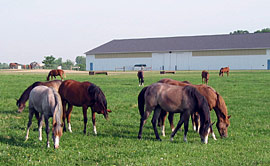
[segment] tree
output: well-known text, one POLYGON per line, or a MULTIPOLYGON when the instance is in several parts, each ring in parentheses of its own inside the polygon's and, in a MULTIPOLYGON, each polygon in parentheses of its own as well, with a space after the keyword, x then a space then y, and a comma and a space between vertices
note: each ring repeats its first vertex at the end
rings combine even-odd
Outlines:
POLYGON ((84 56, 77 56, 75 62, 76 62, 76 66, 80 67, 80 70, 84 70, 82 71, 86 70, 86 57, 84 56))
POLYGON ((6 63, 0 63, 0 69, 9 69, 9 65, 6 63))
POLYGON ((72 67, 74 66, 74 62, 70 61, 72 60, 67 59, 66 62, 62 63, 62 69, 71 70, 72 67))
POLYGON ((265 29, 255 31, 254 33, 269 33, 270 32, 270 28, 263 28, 265 29))
POLYGON ((236 34, 246 34, 250 33, 246 30, 236 30, 238 31, 230 32, 231 35, 236 34))
POLYGON ((51 54, 51 56, 45 56, 45 60, 44 60, 41 62, 45 64, 45 68, 52 68, 55 60, 55 56, 54 58, 51 54))

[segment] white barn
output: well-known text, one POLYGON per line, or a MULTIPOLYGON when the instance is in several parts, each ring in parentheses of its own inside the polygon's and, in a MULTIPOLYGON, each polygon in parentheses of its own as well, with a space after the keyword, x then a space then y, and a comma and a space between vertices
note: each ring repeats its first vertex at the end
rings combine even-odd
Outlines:
POLYGON ((253 33, 251 34, 227 35, 217 35, 195 36, 179 37, 157 38, 133 39, 113 40, 89 51, 85 53, 86 55, 86 69, 95 71, 100 70, 115 70, 115 68, 125 67, 126 70, 134 70, 134 65, 139 64, 144 64, 154 70, 218 70, 222 67, 228 66, 232 69, 270 69, 270 33, 253 33))

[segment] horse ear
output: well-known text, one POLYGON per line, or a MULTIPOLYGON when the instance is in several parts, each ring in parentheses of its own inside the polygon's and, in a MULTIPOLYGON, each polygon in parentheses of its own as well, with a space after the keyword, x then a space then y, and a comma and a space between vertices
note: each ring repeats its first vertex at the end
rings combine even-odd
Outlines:
POLYGON ((228 118, 229 120, 231 117, 231 115, 229 115, 228 118))

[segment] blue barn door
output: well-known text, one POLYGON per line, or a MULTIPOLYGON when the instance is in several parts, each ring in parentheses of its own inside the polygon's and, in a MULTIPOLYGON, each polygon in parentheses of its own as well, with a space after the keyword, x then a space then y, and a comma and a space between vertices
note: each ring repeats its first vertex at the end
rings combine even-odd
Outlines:
POLYGON ((90 71, 93 71, 93 64, 94 63, 90 62, 90 71))
POLYGON ((268 59, 267 62, 267 70, 270 70, 270 59, 268 59))

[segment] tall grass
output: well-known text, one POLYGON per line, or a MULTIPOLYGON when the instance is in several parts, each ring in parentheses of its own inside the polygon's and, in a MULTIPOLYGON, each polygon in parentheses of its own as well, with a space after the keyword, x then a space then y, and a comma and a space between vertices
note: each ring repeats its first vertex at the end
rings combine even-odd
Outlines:
MULTIPOLYGON (((266 71, 232 71, 229 77, 218 77, 218 72, 210 71, 210 76, 209 85, 216 89, 223 97, 227 104, 229 115, 232 115, 231 120, 231 125, 228 130, 228 138, 215 141, 210 137, 208 145, 201 144, 199 135, 193 131, 190 124, 188 135, 188 143, 183 142, 183 132, 178 132, 173 142, 170 142, 170 130, 168 122, 166 120, 166 137, 162 138, 162 142, 156 141, 151 123, 151 116, 148 120, 143 130, 142 140, 137 139, 140 118, 137 106, 137 96, 142 88, 138 86, 138 82, 135 73, 112 75, 107 76, 103 75, 92 76, 84 75, 68 74, 66 79, 72 79, 80 81, 89 81, 94 83, 102 89, 107 99, 108 107, 113 112, 109 114, 109 119, 107 122, 102 115, 96 115, 97 129, 97 137, 92 132, 91 111, 88 109, 88 121, 87 134, 83 135, 83 119, 82 108, 74 106, 71 117, 71 121, 73 133, 65 132, 60 141, 60 148, 56 150, 52 148, 46 148, 46 135, 43 128, 43 141, 38 140, 37 122, 34 118, 28 141, 24 141, 28 119, 28 107, 20 114, 17 113, 16 101, 24 90, 31 84, 36 81, 45 81, 46 73, 34 74, 12 74, 0 73, 0 165, 94 165, 270 165, 270 122, 269 118, 270 98, 270 72, 266 71)), ((174 75, 161 75, 156 72, 145 72, 145 85, 149 85, 163 78, 170 78, 178 80, 187 80, 195 84, 201 84, 200 72, 196 71, 179 71, 174 75)), ((212 121, 216 121, 216 116, 213 110, 211 116, 212 121)), ((218 135, 217 127, 214 127, 214 132, 218 135)), ((176 115, 174 123, 180 116, 176 115)))

